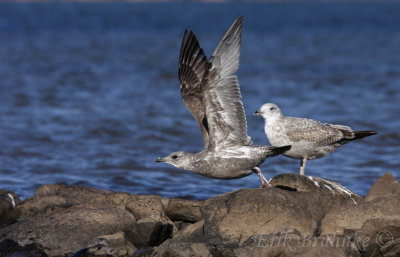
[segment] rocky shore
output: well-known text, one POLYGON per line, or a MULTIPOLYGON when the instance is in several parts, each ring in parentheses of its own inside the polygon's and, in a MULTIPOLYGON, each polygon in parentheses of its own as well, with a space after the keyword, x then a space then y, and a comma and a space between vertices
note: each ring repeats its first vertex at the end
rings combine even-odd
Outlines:
POLYGON ((318 178, 302 176, 295 174, 281 174, 272 179, 270 188, 243 189, 217 196, 204 201, 196 201, 173 198, 169 199, 154 195, 135 195, 77 186, 57 185, 45 185, 38 188, 33 196, 21 202, 13 192, 0 190, 0 256, 200 256, 308 256, 400 256, 400 184, 389 172, 374 183, 367 195, 363 198, 334 182, 318 178))

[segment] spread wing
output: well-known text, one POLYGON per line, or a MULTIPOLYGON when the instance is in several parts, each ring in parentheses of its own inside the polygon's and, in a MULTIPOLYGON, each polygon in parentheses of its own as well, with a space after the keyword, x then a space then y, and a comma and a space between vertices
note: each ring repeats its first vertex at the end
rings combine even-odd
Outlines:
POLYGON ((185 31, 182 42, 179 60, 179 71, 178 73, 182 98, 185 105, 195 119, 200 128, 204 142, 204 147, 208 148, 209 143, 208 126, 207 119, 205 115, 205 108, 202 101, 202 92, 201 83, 205 74, 208 63, 203 51, 200 47, 199 43, 192 31, 189 33, 185 31))
POLYGON ((209 71, 202 83, 205 111, 208 122, 209 130, 209 148, 217 148, 238 145, 252 145, 251 139, 247 134, 247 124, 243 104, 241 100, 241 93, 237 77, 234 73, 238 70, 241 42, 241 35, 243 23, 243 17, 238 17, 225 34, 216 48, 210 60, 210 64, 209 71))
POLYGON ((309 119, 301 118, 286 117, 285 120, 286 120, 285 125, 286 133, 290 139, 294 142, 304 141, 308 142, 312 142, 322 146, 327 145, 338 143, 346 138, 347 134, 345 133, 351 131, 350 127, 345 126, 328 124, 309 119))

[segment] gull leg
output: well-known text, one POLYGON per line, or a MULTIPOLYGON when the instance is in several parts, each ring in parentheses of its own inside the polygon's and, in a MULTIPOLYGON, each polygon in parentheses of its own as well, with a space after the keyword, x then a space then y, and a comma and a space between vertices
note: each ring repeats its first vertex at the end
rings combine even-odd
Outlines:
POLYGON ((307 157, 303 157, 303 158, 300 163, 300 175, 304 175, 305 171, 306 164, 307 160, 307 157))
POLYGON ((267 179, 266 179, 262 173, 260 168, 258 167, 253 168, 257 171, 257 173, 259 176, 261 180, 261 187, 267 187, 265 186, 271 187, 271 185, 267 179))

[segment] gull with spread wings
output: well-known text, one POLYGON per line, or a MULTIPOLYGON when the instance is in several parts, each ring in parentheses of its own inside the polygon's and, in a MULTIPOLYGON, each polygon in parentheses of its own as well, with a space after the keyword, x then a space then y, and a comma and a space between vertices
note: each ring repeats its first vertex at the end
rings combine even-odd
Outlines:
POLYGON ((165 162, 182 169, 188 170, 207 177, 219 179, 232 179, 244 177, 257 172, 263 186, 269 184, 267 179, 263 176, 259 167, 267 157, 275 156, 289 150, 291 146, 274 147, 270 146, 253 146, 251 139, 247 134, 247 124, 238 81, 235 73, 238 69, 240 53, 243 18, 238 16, 220 41, 210 59, 207 59, 194 33, 185 31, 182 42, 179 60, 179 78, 182 98, 186 107, 191 113, 200 127, 204 142, 204 150, 198 153, 174 152, 167 156, 156 160, 158 162, 165 162))

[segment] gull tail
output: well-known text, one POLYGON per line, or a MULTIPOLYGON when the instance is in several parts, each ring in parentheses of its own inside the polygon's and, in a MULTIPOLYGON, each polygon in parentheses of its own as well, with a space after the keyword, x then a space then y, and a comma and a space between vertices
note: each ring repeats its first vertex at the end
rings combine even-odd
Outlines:
POLYGON ((291 145, 287 145, 285 146, 278 147, 270 146, 269 145, 268 150, 267 153, 268 151, 267 157, 270 157, 285 153, 287 151, 291 149, 291 145))
POLYGON ((353 140, 355 140, 363 138, 369 136, 374 135, 378 133, 377 131, 354 131, 354 136, 353 140))

